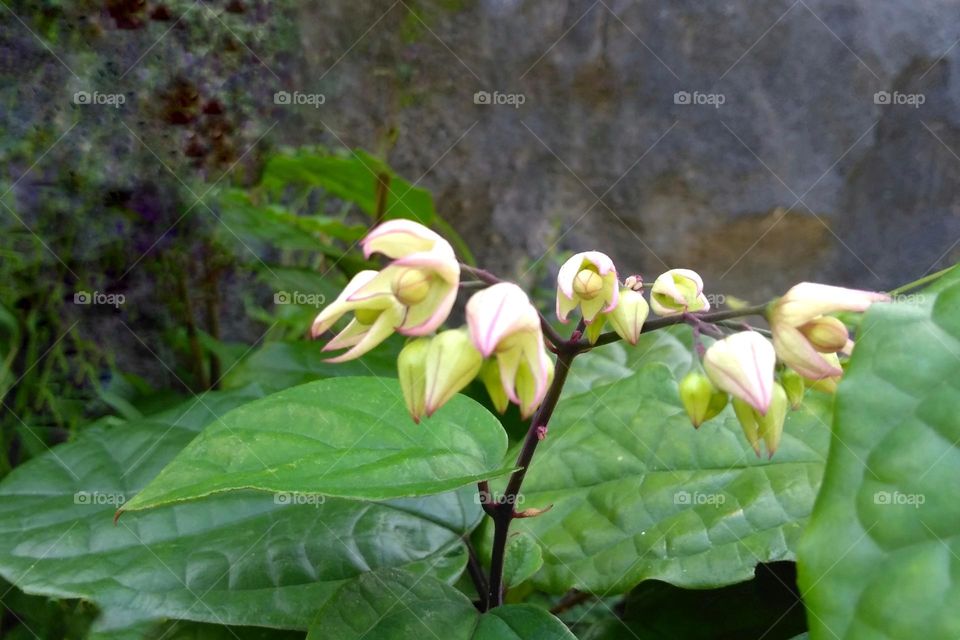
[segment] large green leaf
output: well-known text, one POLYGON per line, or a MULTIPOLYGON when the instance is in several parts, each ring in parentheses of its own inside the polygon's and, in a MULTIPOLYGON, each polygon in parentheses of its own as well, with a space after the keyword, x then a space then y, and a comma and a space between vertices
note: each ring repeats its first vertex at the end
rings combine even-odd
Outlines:
POLYGON ((259 492, 234 492, 200 501, 162 507, 146 513, 127 513, 116 526, 111 522, 117 504, 140 490, 188 443, 205 423, 260 394, 255 390, 208 394, 148 421, 94 426, 85 430, 79 438, 21 466, 0 484, 0 575, 27 593, 64 598, 85 598, 97 603, 113 622, 102 627, 133 625, 137 619, 174 618, 224 624, 306 628, 313 614, 339 587, 365 572, 381 568, 402 567, 452 581, 461 573, 467 559, 461 539, 482 517, 471 487, 454 494, 376 503, 330 499, 279 501, 259 492))
POLYGON ((960 559, 960 504, 955 497, 960 481, 960 284, 955 271, 952 284, 940 283, 940 292, 919 297, 920 303, 874 305, 861 323, 856 349, 838 393, 832 444, 822 491, 800 550, 800 582, 809 611, 810 638, 949 639, 960 637, 960 581, 956 578, 960 559))
POLYGON ((423 424, 415 425, 407 413, 397 380, 369 377, 322 380, 289 389, 240 407, 214 422, 140 493, 124 506, 124 510, 144 509, 234 490, 249 489, 377 500, 439 493, 510 472, 500 466, 507 448, 507 437, 496 418, 474 400, 458 395, 423 424))
POLYGON ((481 614, 465 595, 448 585, 429 577, 419 577, 403 571, 392 570, 369 573, 345 587, 321 609, 308 634, 308 640, 350 640, 373 639, 396 640, 423 640, 427 638, 441 638, 445 640, 575 640, 573 636, 561 622, 543 609, 529 605, 506 605, 481 614))
POLYGON ((544 565, 533 581, 539 588, 556 594, 575 588, 600 594, 625 592, 644 579, 656 578, 679 586, 698 588, 720 586, 750 579, 757 563, 794 558, 795 545, 818 491, 830 433, 824 421, 832 398, 810 393, 803 408, 789 415, 782 444, 772 460, 756 458, 730 409, 695 431, 680 405, 675 374, 666 366, 650 362, 625 379, 561 401, 523 486, 524 508, 554 506, 550 512, 514 523, 517 531, 530 532, 544 549, 544 565))

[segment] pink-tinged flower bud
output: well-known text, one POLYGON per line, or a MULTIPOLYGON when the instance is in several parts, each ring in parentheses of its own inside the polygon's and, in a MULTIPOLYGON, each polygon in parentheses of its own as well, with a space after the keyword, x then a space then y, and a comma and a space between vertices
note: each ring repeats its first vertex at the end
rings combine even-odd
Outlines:
POLYGON ((559 269, 556 306, 556 314, 562 322, 567 322, 569 313, 579 307, 586 323, 590 324, 600 312, 608 312, 614 309, 618 303, 619 287, 615 266, 610 258, 604 254, 596 251, 589 251, 576 254, 566 261, 559 269))
POLYGON ((823 315, 842 311, 863 312, 873 303, 890 300, 886 294, 805 282, 794 286, 771 307, 769 317, 776 353, 785 364, 805 378, 815 380, 838 377, 843 373, 838 364, 834 364, 831 359, 824 358, 823 354, 844 351, 848 348, 849 338, 846 328, 838 319, 823 315))
POLYGON ((633 275, 627 277, 624 282, 624 287, 632 290, 638 292, 642 292, 644 285, 642 277, 639 275, 633 275))
MULTIPOLYGON (((465 306, 471 341, 483 357, 496 357, 501 386, 504 393, 512 402, 519 405, 524 418, 529 417, 542 401, 549 385, 553 364, 545 350, 539 315, 521 288, 511 283, 499 283, 474 294, 465 306)), ((488 385, 492 375, 487 369, 484 380, 488 385)))
POLYGON ((632 345, 636 345, 642 331, 643 326, 649 314, 649 305, 641 293, 637 290, 625 287, 620 292, 618 306, 605 315, 611 326, 620 337, 632 345))
POLYGON ((370 270, 359 272, 348 284, 335 301, 326 307, 317 317, 312 325, 311 334, 315 339, 332 327, 335 322, 348 312, 353 312, 354 317, 345 328, 324 346, 323 351, 350 348, 346 352, 336 357, 328 359, 329 362, 340 362, 356 358, 371 350, 392 334, 401 323, 406 312, 404 307, 392 295, 353 299, 354 294, 378 277, 378 272, 370 270))
POLYGON ((459 285, 460 267, 451 245, 440 236, 424 226, 409 220, 392 220, 375 227, 361 242, 366 257, 378 252, 394 260, 376 276, 353 294, 351 299, 358 300, 368 298, 392 296, 404 307, 405 313, 396 330, 403 335, 420 336, 432 333, 446 320, 455 301, 459 285))
POLYGON ((834 369, 841 372, 841 374, 825 376, 816 379, 810 378, 803 378, 804 384, 809 388, 831 394, 835 393, 842 376, 842 369, 838 354, 831 353, 829 354, 820 354, 823 359, 834 369))
POLYGON ((746 438, 756 454, 760 457, 760 441, 764 441, 768 453, 768 457, 772 457, 777 449, 781 440, 789 403, 785 390, 779 384, 774 383, 769 410, 764 415, 739 398, 734 398, 733 402, 734 410, 746 438))
POLYGON ((672 269, 658 276, 651 289, 651 305, 655 313, 661 316, 675 315, 683 312, 706 311, 710 309, 710 305, 706 297, 703 293, 703 281, 696 272, 686 269, 672 269))
POLYGON ((767 339, 757 332, 751 331, 743 331, 719 340, 709 347, 704 356, 704 369, 715 386, 746 402, 761 414, 766 414, 770 404, 773 386, 776 355, 773 347, 767 339))
POLYGON ((426 396, 426 368, 427 356, 430 346, 430 338, 417 338, 407 343, 403 348, 398 357, 398 377, 405 403, 414 422, 419 424, 421 417, 425 414, 426 396))
POLYGON ((698 428, 703 423, 719 414, 728 403, 728 394, 717 389, 706 376, 695 371, 687 374, 679 384, 679 393, 681 401, 694 427, 698 428))
POLYGON ((479 373, 484 359, 473 345, 466 329, 455 329, 442 332, 430 340, 429 347, 426 358, 426 384, 425 411, 427 416, 431 416, 434 412, 470 383, 479 373))

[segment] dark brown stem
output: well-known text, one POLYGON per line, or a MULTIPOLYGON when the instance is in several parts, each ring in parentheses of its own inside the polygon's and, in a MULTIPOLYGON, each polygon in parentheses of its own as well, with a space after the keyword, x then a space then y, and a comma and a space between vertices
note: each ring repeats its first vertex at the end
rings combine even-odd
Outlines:
MULTIPOLYGON (((698 321, 706 323, 714 323, 727 320, 754 315, 764 315, 768 305, 768 304, 757 305, 740 309, 734 309, 705 313, 680 314, 652 319, 647 321, 642 328, 641 333, 646 333, 669 326, 685 323, 689 320, 686 316, 694 316, 698 321)), ((582 339, 577 345, 578 352, 588 351, 593 348, 618 341, 620 337, 614 332, 608 332, 599 336, 597 342, 593 345, 582 339)))
POLYGON ((586 592, 573 590, 567 594, 554 606, 550 609, 550 613, 554 615, 558 615, 576 606, 593 598, 593 594, 586 592))
POLYGON ((578 353, 576 343, 563 341, 558 345, 559 351, 554 378, 541 405, 532 418, 516 463, 518 470, 511 474, 503 496, 495 504, 493 517, 494 525, 494 533, 489 584, 488 606, 492 608, 501 605, 503 601, 503 586, 502 581, 505 556, 505 550, 510 523, 516 518, 515 507, 520 489, 537 447, 541 439, 540 427, 546 427, 558 402, 573 360, 578 353))
POLYGON ((482 612, 488 609, 487 602, 489 590, 483 568, 476 551, 468 537, 464 537, 463 540, 468 552, 468 557, 467 570, 474 585, 479 598, 479 607, 482 612))

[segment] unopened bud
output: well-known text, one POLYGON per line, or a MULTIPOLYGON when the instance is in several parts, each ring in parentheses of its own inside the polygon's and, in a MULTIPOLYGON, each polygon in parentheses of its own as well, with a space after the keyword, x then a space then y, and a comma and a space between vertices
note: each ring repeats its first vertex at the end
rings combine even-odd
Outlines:
POLYGON ((681 381, 679 385, 680 399, 694 427, 698 428, 703 423, 719 414, 728 403, 728 395, 715 388, 706 375, 696 372, 689 372, 681 381))
POLYGON ((821 316, 802 325, 799 330, 816 350, 822 353, 834 353, 843 349, 849 338, 848 330, 841 320, 831 316, 821 316))
POLYGON ((788 400, 792 409, 797 410, 801 405, 805 395, 805 388, 804 378, 791 369, 787 369, 781 374, 780 383, 786 392, 788 400))
POLYGON ((417 338, 407 343, 400 352, 397 364, 399 381, 406 406, 414 421, 418 424, 425 412, 426 390, 426 361, 430 343, 430 338, 417 338))

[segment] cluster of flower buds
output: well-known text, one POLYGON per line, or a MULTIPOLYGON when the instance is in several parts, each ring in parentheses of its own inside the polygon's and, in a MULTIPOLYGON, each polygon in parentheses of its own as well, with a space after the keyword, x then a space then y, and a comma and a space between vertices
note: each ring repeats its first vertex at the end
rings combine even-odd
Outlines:
MULTIPOLYGON (((405 402, 415 421, 428 417, 479 376, 499 412, 516 403, 523 417, 530 417, 545 398, 555 367, 547 352, 540 315, 520 286, 502 281, 476 293, 466 302, 466 327, 437 332, 452 310, 460 285, 460 265, 450 244, 434 232, 410 220, 393 220, 377 226, 361 241, 366 258, 378 252, 391 260, 381 271, 362 270, 315 320, 311 333, 318 338, 344 316, 352 313, 351 321, 325 345, 324 350, 347 350, 329 361, 338 362, 360 357, 395 332, 412 337, 399 354, 398 371, 405 402)), ((865 310, 871 303, 888 299, 884 294, 801 282, 768 309, 773 341, 752 330, 737 332, 713 343, 703 354, 703 372, 691 372, 680 383, 680 398, 695 427, 721 413, 730 398, 749 443, 759 455, 761 440, 771 456, 779 444, 788 407, 798 407, 808 385, 832 392, 842 372, 838 353, 849 354, 853 345, 845 325, 830 313, 865 310), (777 378, 777 360, 785 365, 777 378)), ((587 341, 594 345, 606 325, 630 345, 638 342, 651 309, 662 317, 710 310, 699 274, 687 269, 672 269, 658 276, 651 288, 650 303, 644 298, 642 278, 633 275, 620 282, 614 262, 604 253, 589 251, 575 254, 561 266, 557 279, 556 314, 565 324, 572 312, 579 312, 587 341)))
POLYGON ((781 439, 788 408, 799 408, 807 386, 830 392, 834 391, 842 372, 838 353, 849 354, 853 346, 846 326, 838 319, 827 314, 843 311, 864 312, 872 303, 889 300, 886 294, 802 282, 792 288, 769 308, 768 314, 773 342, 754 330, 742 331, 717 341, 706 350, 703 360, 704 375, 692 371, 679 385, 681 400, 695 428, 716 415, 725 407, 727 394, 731 395, 734 411, 748 441, 759 456, 761 440, 770 456, 776 451, 781 439), (777 380, 777 360, 784 365, 777 380))

